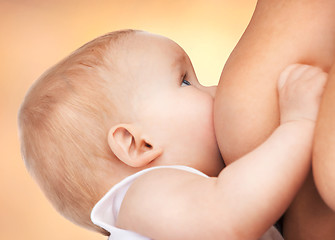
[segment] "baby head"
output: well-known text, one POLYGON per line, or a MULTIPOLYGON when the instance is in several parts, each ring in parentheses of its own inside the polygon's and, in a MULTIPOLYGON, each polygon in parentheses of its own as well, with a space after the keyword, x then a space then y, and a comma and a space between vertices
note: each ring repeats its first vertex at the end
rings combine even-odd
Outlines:
POLYGON ((140 31, 126 30, 104 35, 86 44, 43 74, 29 90, 19 112, 19 125, 22 154, 27 168, 56 209, 68 219, 89 229, 104 232, 90 221, 90 212, 98 200, 115 184, 127 176, 149 167, 164 165, 186 165, 197 169, 210 176, 216 176, 224 165, 216 142, 213 124, 213 99, 216 87, 205 87, 199 84, 190 61, 184 50, 170 39, 140 31))

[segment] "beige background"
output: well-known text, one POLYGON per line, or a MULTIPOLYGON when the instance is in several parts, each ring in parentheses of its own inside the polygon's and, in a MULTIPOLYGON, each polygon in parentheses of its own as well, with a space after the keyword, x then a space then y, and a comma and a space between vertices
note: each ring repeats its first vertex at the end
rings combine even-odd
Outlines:
POLYGON ((0 106, 0 158, 1 162, 0 185, 1 189, 0 202, 0 239, 56 240, 91 239, 106 239, 106 238, 78 227, 64 219, 53 209, 26 171, 21 159, 17 134, 16 119, 17 111, 26 91, 36 78, 49 67, 89 40, 110 31, 127 28, 142 29, 169 37, 182 46, 189 55, 192 60, 200 82, 206 85, 217 84, 223 66, 231 51, 246 27, 254 9, 256 0, 172 0, 168 1, 140 0, 81 0, 0 0, 0 106))

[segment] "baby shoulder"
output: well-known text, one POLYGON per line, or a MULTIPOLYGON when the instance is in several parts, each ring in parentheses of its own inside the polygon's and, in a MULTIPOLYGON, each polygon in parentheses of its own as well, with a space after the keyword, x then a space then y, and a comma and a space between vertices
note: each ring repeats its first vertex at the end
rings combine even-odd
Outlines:
POLYGON ((157 169, 147 173, 136 179, 129 189, 122 203, 117 221, 117 226, 121 228, 130 230, 153 239, 216 239, 215 233, 220 234, 220 240, 225 232, 222 222, 218 226, 218 219, 215 213, 217 205, 222 203, 213 204, 212 197, 216 182, 216 178, 209 178, 193 173, 176 169, 157 169))
POLYGON ((176 196, 183 196, 183 199, 192 192, 192 187, 195 191, 201 184, 207 184, 209 179, 200 175, 182 170, 170 168, 165 168, 161 169, 155 169, 144 174, 136 179, 129 188, 122 203, 120 211, 120 219, 123 213, 131 212, 148 213, 147 210, 157 210, 161 212, 168 208, 177 207, 177 205, 181 203, 176 196))

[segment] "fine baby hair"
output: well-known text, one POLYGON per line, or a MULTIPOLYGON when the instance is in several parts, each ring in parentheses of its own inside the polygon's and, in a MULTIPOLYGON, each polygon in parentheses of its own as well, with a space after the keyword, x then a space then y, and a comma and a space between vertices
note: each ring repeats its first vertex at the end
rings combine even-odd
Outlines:
POLYGON ((107 34, 97 38, 81 47, 66 58, 48 70, 36 81, 27 94, 19 112, 19 124, 22 155, 27 168, 55 208, 68 219, 87 228, 103 231, 91 223, 90 212, 93 206, 120 176, 115 167, 119 164, 107 144, 106 135, 111 124, 124 120, 127 115, 125 109, 129 112, 132 107, 132 95, 124 92, 124 82, 118 80, 116 66, 118 62, 116 55, 117 47, 123 40, 136 32, 132 30, 125 30, 107 34))

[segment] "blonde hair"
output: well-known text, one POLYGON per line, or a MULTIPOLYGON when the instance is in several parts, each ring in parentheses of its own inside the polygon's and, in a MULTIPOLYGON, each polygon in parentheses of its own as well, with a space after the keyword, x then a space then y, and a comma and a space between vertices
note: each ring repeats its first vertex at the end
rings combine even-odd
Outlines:
POLYGON ((111 186, 115 184, 118 174, 116 167, 117 162, 107 143, 108 129, 116 122, 120 121, 124 114, 117 106, 117 102, 131 100, 122 98, 122 94, 118 94, 118 86, 122 85, 122 80, 118 79, 115 68, 113 64, 115 56, 114 52, 127 36, 133 33, 133 29, 108 34, 98 38, 86 44, 41 76, 28 92, 20 109, 18 118, 20 133, 22 155, 28 170, 38 183, 47 197, 58 211, 68 219, 87 228, 107 234, 103 230, 94 225, 90 219, 90 213, 93 206, 111 186))

